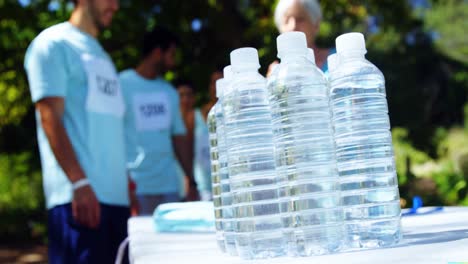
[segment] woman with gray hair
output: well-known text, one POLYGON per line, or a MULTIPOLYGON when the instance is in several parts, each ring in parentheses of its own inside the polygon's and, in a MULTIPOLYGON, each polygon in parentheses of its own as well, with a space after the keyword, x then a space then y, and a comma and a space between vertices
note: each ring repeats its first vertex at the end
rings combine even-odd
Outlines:
MULTIPOLYGON (((308 47, 313 49, 315 54, 316 65, 325 72, 328 70, 327 59, 328 55, 335 53, 335 49, 330 49, 318 48, 314 42, 319 31, 320 24, 322 17, 321 7, 317 0, 279 0, 274 13, 274 19, 276 26, 280 33, 295 31, 301 31, 306 35, 308 47)), ((269 68, 269 73, 272 66, 278 62, 274 62, 269 68)))

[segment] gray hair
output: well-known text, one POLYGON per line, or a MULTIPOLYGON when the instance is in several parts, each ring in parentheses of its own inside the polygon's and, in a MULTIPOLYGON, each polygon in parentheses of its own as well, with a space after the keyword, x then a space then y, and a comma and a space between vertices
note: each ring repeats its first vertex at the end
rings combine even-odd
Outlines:
MULTIPOLYGON (((310 17, 313 23, 315 23, 319 22, 322 18, 322 13, 320 5, 318 1, 316 0, 298 0, 301 5, 303 6, 310 17)), ((282 17, 283 17, 287 9, 293 4, 295 0, 279 0, 277 5, 275 9, 274 18, 275 23, 278 30, 281 24, 282 17)))

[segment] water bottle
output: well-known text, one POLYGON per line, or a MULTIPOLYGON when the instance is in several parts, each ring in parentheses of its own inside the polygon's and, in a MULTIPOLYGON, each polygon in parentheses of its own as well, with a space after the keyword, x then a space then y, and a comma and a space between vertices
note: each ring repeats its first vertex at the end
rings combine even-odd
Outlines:
POLYGON ((336 53, 329 55, 327 58, 328 69, 329 75, 332 72, 337 68, 338 64, 338 55, 336 53))
POLYGON ((315 65, 315 57, 313 49, 309 48, 307 48, 307 53, 306 57, 308 61, 314 65, 315 65))
MULTIPOLYGON (((232 204, 232 194, 230 190, 229 176, 227 156, 225 126, 224 116, 221 103, 216 114, 217 132, 219 156, 219 167, 221 190, 222 216, 222 221, 224 240, 226 251, 229 255, 236 256, 237 252, 235 241, 235 229, 234 231, 235 222, 232 204)), ((223 101, 223 94, 229 90, 230 84, 232 77, 232 71, 231 66, 226 66, 223 70, 223 80, 219 83, 221 90, 218 99, 219 103, 223 101)))
POLYGON ((393 245, 401 240, 400 205, 398 187, 386 97, 384 76, 377 67, 365 59, 366 50, 364 36, 359 33, 350 33, 339 36, 336 40, 336 45, 338 57, 338 65, 330 72, 331 96, 338 168, 344 209, 345 224, 349 246, 353 249, 383 247, 393 245))
POLYGON ((330 82, 330 73, 336 69, 338 65, 338 56, 335 52, 334 54, 332 54, 327 57, 328 71, 325 72, 325 75, 330 82))
POLYGON ((213 201, 215 220, 216 238, 218 246, 222 252, 226 252, 224 233, 222 207, 222 199, 221 195, 222 191, 221 186, 220 170, 219 151, 219 147, 217 131, 219 130, 219 126, 217 122, 217 116, 222 108, 219 99, 221 91, 220 82, 221 84, 222 78, 216 82, 216 94, 218 98, 218 102, 211 108, 207 116, 207 121, 209 133, 210 152, 211 166, 211 175, 212 185, 213 201))
POLYGON ((289 32, 280 35, 277 39, 278 57, 282 60, 274 74, 268 79, 268 87, 276 151, 276 166, 278 173, 278 182, 284 235, 288 245, 288 254, 304 256, 325 254, 335 252, 341 249, 344 232, 343 225, 343 213, 340 201, 340 188, 335 156, 328 83, 320 69, 316 67, 313 52, 307 51, 306 36, 301 32, 289 32))
POLYGON ((225 94, 222 102, 224 114, 227 152, 229 172, 229 178, 232 195, 232 206, 235 218, 235 241, 239 256, 244 259, 254 259, 274 257, 285 255, 285 245, 282 233, 282 225, 278 200, 274 154, 273 135, 272 131, 270 110, 267 97, 266 79, 257 72, 260 67, 257 50, 253 48, 242 48, 234 50, 230 55, 232 68, 234 75, 231 84, 231 89, 225 94))

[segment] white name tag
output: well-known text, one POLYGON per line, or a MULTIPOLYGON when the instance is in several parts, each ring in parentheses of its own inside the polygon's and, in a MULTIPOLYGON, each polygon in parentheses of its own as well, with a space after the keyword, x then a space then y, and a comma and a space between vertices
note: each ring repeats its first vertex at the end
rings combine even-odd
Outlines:
POLYGON ((86 104, 86 111, 112 115, 122 118, 124 114, 125 108, 120 86, 116 71, 113 64, 109 61, 105 59, 94 57, 89 54, 85 54, 81 56, 88 80, 88 90, 86 104))
POLYGON ((136 129, 139 131, 143 131, 166 130, 170 128, 171 122, 171 112, 169 98, 166 93, 141 93, 139 94, 135 94, 133 98, 133 104, 136 124, 136 129))

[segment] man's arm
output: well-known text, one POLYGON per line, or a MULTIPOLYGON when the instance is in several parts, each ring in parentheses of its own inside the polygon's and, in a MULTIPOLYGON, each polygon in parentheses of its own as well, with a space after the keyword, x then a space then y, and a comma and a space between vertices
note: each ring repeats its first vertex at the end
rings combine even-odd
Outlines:
POLYGON ((189 187, 187 194, 187 200, 198 200, 198 195, 196 187, 196 183, 194 179, 193 172, 193 161, 189 158, 192 156, 187 149, 187 140, 185 136, 173 136, 172 141, 176 156, 187 178, 189 187))
MULTIPOLYGON (((62 120, 64 109, 64 99, 60 97, 47 97, 37 102, 35 106, 40 115, 40 121, 51 148, 57 161, 71 182, 73 183, 86 178, 85 174, 79 163, 69 138, 63 125, 62 120)), ((75 190, 74 189, 72 204, 73 217, 80 224, 93 228, 98 226, 100 219, 100 208, 96 197, 90 185, 86 185, 75 190)))

